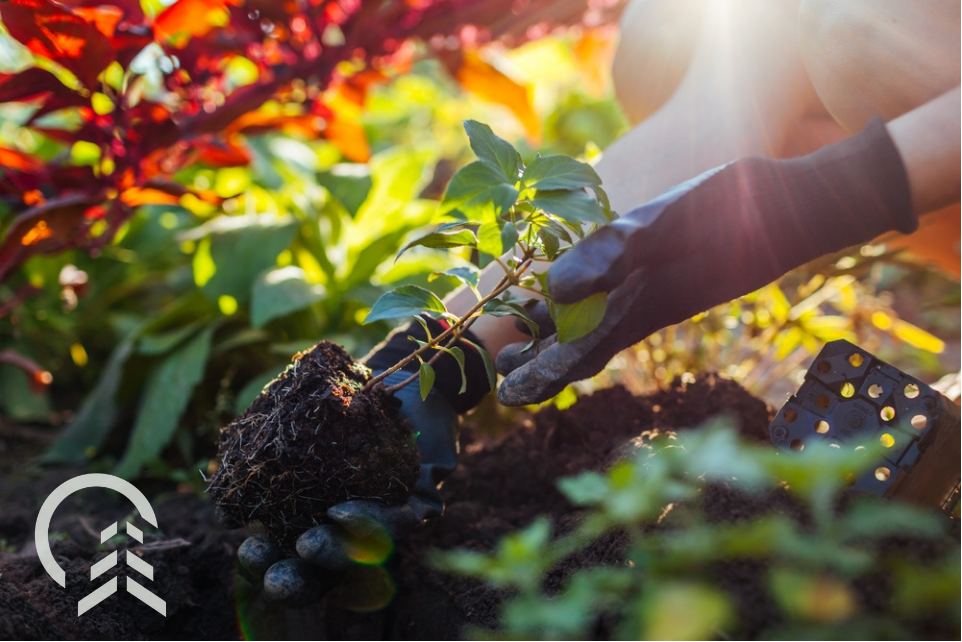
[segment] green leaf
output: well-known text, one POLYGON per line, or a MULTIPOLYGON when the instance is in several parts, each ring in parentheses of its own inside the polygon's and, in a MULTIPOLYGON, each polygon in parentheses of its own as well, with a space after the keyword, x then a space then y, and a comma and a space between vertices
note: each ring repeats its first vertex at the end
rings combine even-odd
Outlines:
MULTIPOLYGON (((415 321, 419 323, 424 330, 427 341, 429 342, 433 340, 432 334, 429 328, 425 319, 420 315, 414 316, 415 321)), ((418 340, 413 337, 409 336, 408 339, 417 341, 422 346, 425 342, 418 340)))
POLYGON ((934 513, 917 507, 882 500, 868 499, 856 503, 839 521, 839 531, 848 541, 857 542, 884 538, 891 536, 911 536, 923 538, 937 538, 944 534, 944 521, 934 513))
POLYGON ((140 325, 126 335, 112 352, 93 390, 88 394, 76 415, 57 440, 43 456, 44 461, 54 463, 74 463, 83 461, 88 451, 99 447, 113 426, 118 413, 115 397, 122 380, 122 369, 133 351, 136 340, 144 328, 140 325))
MULTIPOLYGON (((559 222, 546 217, 542 225, 543 228, 548 228, 554 232, 559 238, 569 244, 573 244, 573 240, 567 228, 559 222)), ((580 226, 575 226, 576 231, 580 231, 580 226)))
POLYGON ((478 284, 480 276, 480 271, 473 266, 463 266, 451 268, 436 274, 450 276, 458 279, 470 287, 476 288, 478 284))
POLYGON ((517 229, 514 224, 510 222, 506 222, 501 230, 501 239, 503 252, 507 253, 512 251, 519 238, 519 234, 517 229))
POLYGON ((339 284, 345 291, 362 284, 369 284, 371 277, 381 265, 390 259, 403 238, 410 230, 405 228, 385 235, 372 241, 361 249, 357 254, 352 265, 348 264, 344 277, 339 284))
POLYGON ((0 411, 5 419, 9 419, 17 422, 37 422, 50 423, 52 409, 51 407, 49 391, 35 392, 30 389, 30 377, 20 368, 7 364, 0 364, 0 411))
POLYGON ((236 396, 234 410, 235 414, 240 415, 250 406, 263 390, 268 385, 277 377, 279 373, 283 370, 284 366, 280 366, 276 369, 272 370, 263 373, 255 377, 242 387, 236 396))
POLYGON ((435 294, 421 287, 412 285, 402 285, 390 292, 385 293, 378 299, 365 319, 363 324, 367 324, 380 320, 419 315, 423 312, 431 312, 442 313, 446 312, 445 306, 435 294))
POLYGON ((469 246, 473 247, 477 245, 478 239, 472 230, 468 229, 459 229, 461 230, 439 231, 435 231, 422 236, 406 245, 396 254, 398 258, 409 249, 416 246, 421 246, 436 249, 443 249, 456 247, 469 246))
POLYGON ((295 265, 282 268, 269 270, 261 274, 254 283, 251 306, 251 325, 257 329, 272 320, 306 308, 316 302, 324 299, 325 292, 322 286, 309 283, 306 278, 306 272, 295 265))
POLYGON ((434 231, 439 232, 455 229, 460 229, 469 226, 477 226, 481 224, 480 221, 473 221, 464 219, 466 220, 459 220, 443 223, 437 227, 434 231))
POLYGON ((445 350, 449 354, 454 357, 458 364, 460 369, 462 384, 459 390, 458 394, 462 394, 466 391, 467 381, 465 370, 465 357, 461 348, 455 346, 445 350))
POLYGON ((112 473, 126 479, 136 476, 147 462, 158 457, 171 439, 196 385, 202 380, 215 326, 211 325, 182 347, 165 359, 162 364, 150 374, 128 445, 123 457, 112 473))
POLYGON ((542 243, 545 255, 550 260, 554 260, 560 247, 560 241, 555 231, 547 227, 541 227, 538 231, 538 236, 542 243))
POLYGON ((839 622, 852 617, 858 610, 857 598, 848 584, 831 575, 812 571, 776 567, 770 571, 769 581, 771 593, 785 614, 796 621, 839 622))
POLYGON ((564 155, 553 155, 544 157, 538 156, 525 168, 522 180, 524 188, 536 188, 540 190, 571 190, 600 185, 601 179, 590 165, 564 155))
POLYGON ((252 284, 261 272, 275 265, 278 254, 289 246, 295 237, 300 223, 292 217, 275 217, 263 215, 249 216, 221 216, 180 237, 183 241, 209 237, 209 262, 195 260, 195 279, 208 299, 216 302, 221 295, 232 296, 239 303, 246 303, 250 297, 252 284))
POLYGON ((465 120, 464 127, 469 139, 471 148, 482 162, 486 162, 498 168, 504 173, 504 177, 512 184, 517 181, 522 162, 520 154, 515 150, 511 144, 495 135, 488 125, 472 120, 465 120))
POLYGON ((600 503, 612 493, 606 477, 593 471, 584 471, 576 476, 559 479, 556 484, 561 493, 571 502, 578 506, 586 506, 600 503))
POLYGON ((422 401, 426 400, 434 384, 435 378, 435 372, 430 364, 426 362, 421 362, 419 370, 419 388, 422 401))
POLYGON ((675 581, 652 588, 644 597, 641 610, 643 626, 640 639, 688 640, 717 638, 720 631, 734 621, 735 611, 727 595, 708 584, 675 581))
POLYGON ((538 190, 535 196, 530 202, 535 206, 557 216, 570 223, 592 223, 605 224, 609 222, 608 218, 595 198, 582 190, 538 190))
POLYGON ((505 251, 501 228, 496 221, 490 221, 482 224, 478 229, 478 250, 493 257, 500 257, 505 251))
POLYGON ((491 213, 499 215, 508 210, 516 201, 519 193, 514 184, 506 179, 501 170, 481 161, 475 161, 459 170, 451 179, 443 196, 440 213, 443 214, 456 209, 469 218, 484 218, 491 213))
POLYGON ((200 320, 198 321, 176 329, 166 332, 143 335, 137 343, 137 352, 146 355, 160 355, 168 352, 180 344, 199 329, 206 321, 200 320))
POLYGON ((462 337, 460 340, 476 349, 480 355, 484 364, 489 385, 489 390, 495 389, 497 382, 497 372, 493 361, 489 353, 481 346, 462 337))
POLYGON ((593 186, 591 188, 595 195, 597 201, 600 205, 609 223, 616 217, 612 211, 609 198, 605 190, 604 190, 599 186, 593 186))
MULTIPOLYGON (((424 348, 428 346, 428 342, 419 339, 413 336, 407 336, 407 340, 408 340, 417 344, 419 348, 424 348)), ((414 318, 420 318, 419 316, 414 318)))
POLYGON ((533 337, 537 337, 539 333, 539 328, 537 323, 529 316, 524 308, 519 304, 508 302, 496 298, 489 301, 482 309, 482 313, 498 317, 509 316, 513 316, 521 319, 527 326, 531 332, 533 337))
POLYGON ((596 328, 604 316, 606 310, 607 294, 602 291, 573 304, 549 304, 549 310, 557 328, 558 338, 559 343, 568 343, 586 335, 596 328))
POLYGON ((353 219, 369 194, 373 185, 367 164, 345 164, 334 165, 328 172, 321 172, 316 175, 318 184, 327 189, 330 194, 348 213, 353 219))

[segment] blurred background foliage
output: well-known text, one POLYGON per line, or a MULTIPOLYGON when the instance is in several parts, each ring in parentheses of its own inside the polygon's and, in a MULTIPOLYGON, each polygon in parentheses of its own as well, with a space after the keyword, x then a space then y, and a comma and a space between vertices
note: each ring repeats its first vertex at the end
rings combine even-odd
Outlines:
MULTIPOLYGON (((360 358, 391 329, 386 323, 360 325, 372 304, 386 289, 414 282, 443 296, 456 286, 453 279, 428 276, 471 259, 470 255, 419 248, 394 261, 399 248, 430 224, 447 179, 471 157, 460 122, 468 117, 490 124, 496 133, 517 145, 527 161, 535 152, 571 154, 591 161, 628 126, 612 96, 608 74, 615 32, 573 27, 510 49, 490 45, 464 60, 455 76, 440 58, 418 58, 407 72, 369 87, 362 105, 340 104, 360 121, 371 154, 368 162, 352 162, 346 145, 286 128, 246 137, 250 165, 216 168, 199 162, 180 169, 174 180, 198 193, 215 193, 220 204, 185 196, 177 205, 141 205, 112 241, 93 255, 75 248, 53 256, 33 256, 0 289, 0 301, 7 301, 26 284, 39 290, 0 322, 0 350, 12 349, 42 365, 54 376, 51 385, 39 391, 20 369, 0 364, 0 410, 5 424, 30 424, 56 439, 46 455, 49 461, 83 463, 129 477, 148 474, 203 485, 197 470, 210 471, 218 429, 243 409, 294 354, 323 338, 340 343, 360 358)), ((780 404, 797 386, 809 360, 827 340, 846 338, 927 382, 959 370, 959 284, 902 257, 889 255, 880 244, 806 265, 758 292, 660 332, 616 358, 605 374, 564 391, 553 403, 563 405, 598 386, 622 383, 638 393, 650 390, 686 372, 714 370, 730 376, 772 403, 780 404)), ((9 102, 0 107, 0 145, 48 158, 64 151, 49 138, 23 128, 25 106, 9 102)), ((29 64, 29 54, 10 37, 0 34, 0 58, 13 68, 29 64)), ((489 402, 492 424, 508 425, 512 412, 489 402)), ((284 104, 270 103, 260 110, 284 111, 284 104)), ((240 84, 247 70, 240 64, 234 73, 240 84)), ((70 150, 82 164, 83 147, 70 150)))
POLYGON ((929 635, 952 637, 959 627, 958 525, 937 512, 848 491, 846 477, 875 465, 880 445, 866 441, 862 451, 834 449, 822 441, 789 458, 764 444, 749 442, 723 420, 671 434, 645 433, 631 444, 634 451, 603 473, 588 471, 558 480, 558 489, 571 504, 583 510, 578 520, 565 524, 543 517, 501 539, 490 551, 464 550, 432 551, 433 565, 448 572, 478 579, 505 595, 496 630, 468 629, 472 639, 609 639, 640 640, 755 639, 772 640, 911 639, 929 635))

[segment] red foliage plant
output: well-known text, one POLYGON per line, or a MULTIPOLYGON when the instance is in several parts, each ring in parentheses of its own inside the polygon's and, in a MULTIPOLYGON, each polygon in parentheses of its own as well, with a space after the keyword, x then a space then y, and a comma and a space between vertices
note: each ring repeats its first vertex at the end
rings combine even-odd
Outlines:
MULTIPOLYGON (((368 88, 411 66, 417 40, 438 54, 455 78, 478 77, 477 48, 495 40, 514 45, 567 25, 597 26, 613 20, 625 0, 178 0, 151 18, 136 0, 8 0, 0 5, 0 17, 9 34, 46 62, 15 74, 0 74, 0 103, 25 102, 36 107, 24 126, 71 149, 100 150, 92 162, 78 163, 67 153, 48 161, 14 149, 0 148, 0 201, 6 206, 0 248, 0 283, 30 256, 76 248, 94 251, 109 241, 140 204, 177 202, 191 191, 173 180, 175 172, 194 163, 215 167, 246 164, 249 160, 243 137, 274 129, 328 139, 351 161, 365 161, 370 154, 364 131, 351 110, 338 110, 345 100, 362 107, 368 88), (157 73, 162 73, 162 92, 144 92, 144 76, 131 70, 131 62, 148 47, 153 47, 157 73), (234 61, 256 69, 256 79, 242 86, 227 72, 234 61), (40 117, 55 113, 75 113, 77 127, 44 126, 40 117), (281 111, 261 109, 271 99, 285 106, 281 111)), ((214 193, 192 192, 196 198, 217 203, 214 193)))

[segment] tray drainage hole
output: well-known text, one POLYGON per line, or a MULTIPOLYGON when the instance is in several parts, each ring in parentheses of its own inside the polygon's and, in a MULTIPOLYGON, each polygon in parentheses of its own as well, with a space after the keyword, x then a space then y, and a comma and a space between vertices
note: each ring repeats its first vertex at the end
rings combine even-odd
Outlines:
POLYGON ((893 436, 888 433, 883 433, 880 437, 880 444, 885 448, 890 448, 895 445, 895 440, 893 436))
POLYGON ((895 418, 895 410, 890 406, 884 406, 880 412, 880 416, 882 420, 888 422, 895 418))
POLYGON ((917 430, 923 430, 927 425, 927 417, 923 415, 919 414, 914 416, 913 416, 910 422, 913 428, 917 430))
POLYGON ((913 399, 919 396, 920 390, 918 385, 914 383, 910 383, 905 386, 903 391, 906 398, 913 399))
POLYGON ((818 372, 822 374, 828 374, 832 368, 830 362, 826 360, 823 360, 818 363, 816 367, 818 372))
POLYGON ((819 408, 824 409, 828 408, 831 402, 828 396, 824 395, 820 395, 816 400, 816 403, 819 408))
POLYGON ((882 481, 886 481, 891 477, 891 472, 889 468, 883 466, 877 468, 874 473, 877 480, 882 481))
POLYGON ((792 451, 799 452, 804 449, 804 443, 799 439, 795 439, 790 442, 790 447, 792 451))
POLYGON ((816 433, 821 434, 825 434, 829 432, 830 428, 829 423, 823 420, 818 420, 820 421, 815 422, 814 427, 816 433))
POLYGON ((861 353, 852 353, 848 358, 849 363, 854 367, 860 367, 864 361, 864 359, 861 353))
POLYGON ((784 418, 788 423, 792 423, 797 420, 798 414, 796 410, 792 409, 787 409, 784 413, 784 418))
POLYGON ((847 382, 842 385, 840 392, 841 396, 845 398, 849 398, 853 397, 855 393, 855 387, 851 382, 847 382))
POLYGON ((876 399, 882 396, 884 389, 878 384, 873 384, 869 386, 868 391, 869 396, 876 399))

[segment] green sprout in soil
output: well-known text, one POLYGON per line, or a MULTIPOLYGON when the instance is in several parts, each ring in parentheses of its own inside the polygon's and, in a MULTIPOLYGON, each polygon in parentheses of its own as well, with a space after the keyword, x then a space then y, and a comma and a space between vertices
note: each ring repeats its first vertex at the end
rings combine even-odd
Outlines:
MULTIPOLYGON (((597 173, 587 164, 565 155, 537 156, 525 166, 518 151, 484 124, 468 120, 464 126, 477 159, 457 172, 452 178, 443 197, 439 213, 446 219, 436 230, 409 243, 397 256, 416 246, 432 248, 470 248, 477 251, 481 268, 495 261, 505 273, 491 291, 484 294, 478 291, 479 271, 476 267, 457 267, 440 274, 460 279, 475 295, 478 301, 463 315, 452 314, 435 294, 415 285, 403 285, 383 295, 374 305, 364 323, 412 316, 423 325, 428 340, 417 340, 418 350, 367 382, 366 389, 377 385, 387 377, 418 359, 420 371, 385 390, 392 393, 418 379, 422 398, 432 389, 435 375, 432 365, 443 353, 453 356, 462 367, 462 392, 464 388, 463 351, 455 345, 476 320, 483 315, 519 317, 537 338, 538 326, 525 311, 522 299, 512 293, 512 288, 546 300, 561 343, 582 337, 596 327, 605 313, 606 295, 602 293, 570 305, 553 304, 548 293, 543 272, 531 270, 534 263, 553 261, 569 249, 593 226, 610 222, 614 217, 597 173), (450 327, 432 336, 421 315, 445 319, 450 327)), ((476 346, 483 356, 492 388, 496 377, 491 359, 480 346, 476 346)))

